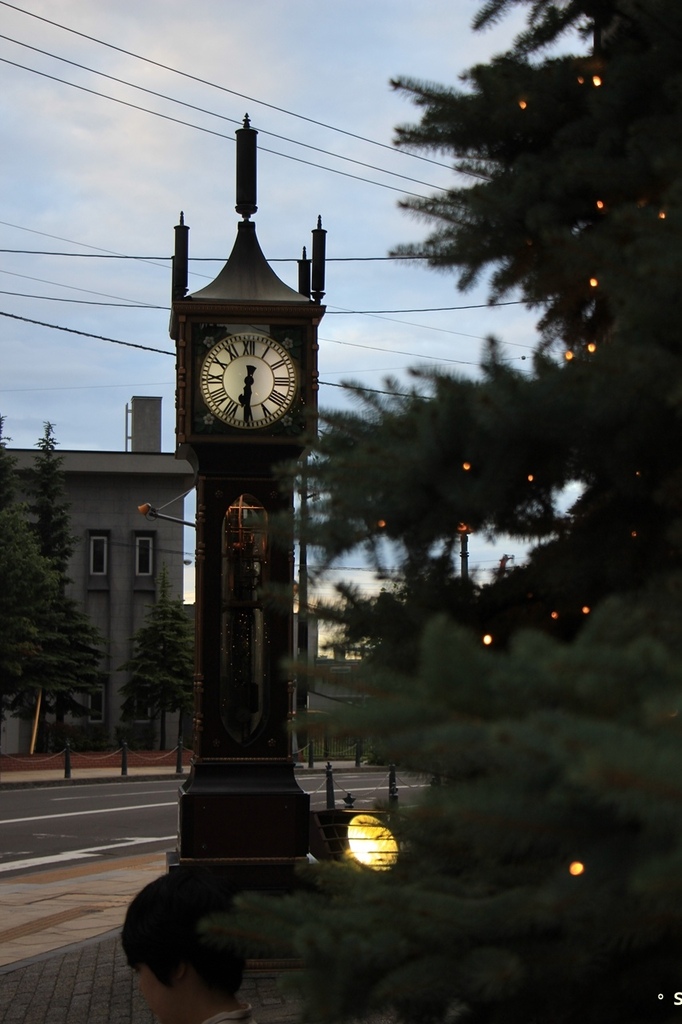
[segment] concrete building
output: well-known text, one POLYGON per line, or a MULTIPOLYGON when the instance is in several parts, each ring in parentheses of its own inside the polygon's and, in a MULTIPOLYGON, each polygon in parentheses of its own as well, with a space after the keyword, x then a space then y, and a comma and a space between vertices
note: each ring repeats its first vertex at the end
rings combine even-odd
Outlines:
MULTIPOLYGON (((137 508, 147 502, 165 515, 184 520, 184 496, 193 486, 193 472, 189 464, 161 451, 161 398, 133 397, 130 412, 130 450, 118 452, 60 451, 67 501, 70 505, 71 531, 77 540, 69 568, 69 595, 76 599, 107 641, 103 664, 108 680, 101 694, 91 696, 88 723, 101 725, 114 741, 121 710, 120 688, 130 677, 118 668, 132 655, 132 636, 142 624, 147 607, 156 600, 157 576, 165 563, 175 596, 183 596, 184 528, 180 522, 145 518, 137 508)), ((9 754, 29 751, 31 723, 9 718, 2 728, 2 751, 9 754)), ((11 449, 20 471, 30 466, 37 453, 32 450, 11 449)), ((169 742, 173 742, 174 722, 167 721, 169 742)), ((145 726, 142 715, 138 727, 142 733, 145 726)))

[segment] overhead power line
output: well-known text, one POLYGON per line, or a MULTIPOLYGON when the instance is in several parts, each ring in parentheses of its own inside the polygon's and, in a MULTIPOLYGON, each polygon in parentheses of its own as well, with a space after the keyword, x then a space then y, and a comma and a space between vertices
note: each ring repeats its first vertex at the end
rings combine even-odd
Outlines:
MULTIPOLYGON (((82 92, 102 98, 118 104, 206 134, 234 142, 234 138, 218 131, 186 121, 98 91, 66 80, 8 59, 0 57, 0 62, 29 72, 52 81, 67 85, 82 92)), ((326 166, 292 155, 261 146, 259 150, 285 159, 379 187, 425 200, 427 197, 387 183, 375 181, 340 169, 326 166)))
POLYGON ((0 311, 0 315, 5 317, 24 322, 81 336, 88 337, 127 347, 134 348, 146 351, 175 356, 175 352, 170 350, 165 350, 144 345, 138 343, 128 342, 67 327, 43 322, 3 311, 0 311))
MULTIPOLYGON (((42 49, 0 33, 0 38, 12 43, 102 78, 203 114, 241 126, 241 121, 205 108, 98 70, 83 64, 42 49)), ((263 129, 259 129, 259 134, 271 137, 340 160, 394 177, 440 191, 446 191, 443 187, 371 164, 342 154, 338 154, 314 145, 303 142, 263 129)), ((43 74, 35 69, 28 69, 38 74, 43 74)))
MULTIPOLYGON (((75 29, 10 3, 5 0, 0 0, 1 5, 74 35, 184 78, 245 100, 250 103, 254 103, 328 130, 401 155, 453 171, 451 165, 405 150, 397 150, 392 146, 345 129, 340 128, 245 94, 167 65, 75 29)), ((483 177, 465 171, 460 173, 470 174, 475 177, 483 177)))

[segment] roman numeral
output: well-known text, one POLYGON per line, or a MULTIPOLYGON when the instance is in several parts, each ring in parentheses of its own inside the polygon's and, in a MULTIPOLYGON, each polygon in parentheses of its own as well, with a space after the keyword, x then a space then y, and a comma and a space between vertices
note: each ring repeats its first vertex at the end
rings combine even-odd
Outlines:
POLYGON ((243 356, 251 356, 255 355, 255 338, 242 338, 243 352, 243 356))

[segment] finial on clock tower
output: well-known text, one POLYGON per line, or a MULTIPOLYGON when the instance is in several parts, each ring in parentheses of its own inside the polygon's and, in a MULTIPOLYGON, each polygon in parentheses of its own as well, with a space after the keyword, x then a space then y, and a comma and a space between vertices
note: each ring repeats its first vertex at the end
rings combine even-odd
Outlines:
POLYGON ((175 249, 172 266, 172 299, 182 299, 186 295, 188 287, 188 262, 189 240, 189 229, 184 220, 184 214, 181 210, 179 222, 175 227, 175 249))
POLYGON ((242 128, 236 131, 236 204, 235 209, 247 222, 257 210, 256 198, 257 194, 257 131, 251 127, 248 114, 245 114, 242 128))

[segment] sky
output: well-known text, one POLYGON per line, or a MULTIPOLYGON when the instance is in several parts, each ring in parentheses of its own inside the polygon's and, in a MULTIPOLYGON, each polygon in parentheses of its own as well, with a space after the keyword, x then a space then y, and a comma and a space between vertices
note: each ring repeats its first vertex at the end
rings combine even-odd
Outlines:
MULTIPOLYGON (((419 111, 389 83, 399 75, 453 86, 464 69, 507 48, 521 23, 512 16, 483 34, 470 30, 477 0, 198 0, 32 0, 11 4, 0 1, 0 126, 3 142, 0 183, 0 408, 11 447, 31 448, 51 421, 61 449, 124 450, 126 405, 134 395, 163 397, 163 450, 174 450, 174 360, 168 330, 173 229, 182 210, 190 230, 190 292, 214 279, 231 251, 239 218, 234 209, 234 133, 246 113, 259 133, 257 234, 264 253, 282 279, 296 288, 296 261, 320 215, 327 232, 326 313, 319 332, 320 408, 335 408, 353 401, 344 381, 381 390, 387 377, 405 380, 410 367, 429 366, 475 376, 485 338, 494 333, 513 366, 529 366, 535 335, 533 317, 520 305, 487 308, 485 288, 458 293, 455 277, 386 258, 395 245, 423 240, 429 228, 398 208, 404 194, 427 195, 462 181, 442 157, 419 158, 393 149, 394 127, 418 120, 419 111)), ((489 572, 503 552, 522 557, 520 546, 507 540, 493 546, 470 537, 470 565, 489 572)))

